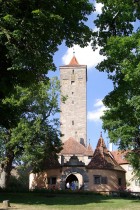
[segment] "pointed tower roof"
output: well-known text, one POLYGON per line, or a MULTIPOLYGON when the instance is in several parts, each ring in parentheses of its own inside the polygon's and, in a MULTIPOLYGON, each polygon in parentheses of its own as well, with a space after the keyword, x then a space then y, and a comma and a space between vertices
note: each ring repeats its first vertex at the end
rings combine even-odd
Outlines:
POLYGON ((108 150, 105 144, 104 140, 101 135, 98 141, 95 151, 91 160, 87 167, 89 169, 102 169, 117 170, 124 171, 125 173, 125 171, 116 161, 108 150))
POLYGON ((89 156, 93 156, 93 150, 91 144, 90 146, 90 142, 84 154, 85 155, 89 156))
POLYGON ((79 64, 74 54, 69 64, 70 65, 79 65, 79 64))

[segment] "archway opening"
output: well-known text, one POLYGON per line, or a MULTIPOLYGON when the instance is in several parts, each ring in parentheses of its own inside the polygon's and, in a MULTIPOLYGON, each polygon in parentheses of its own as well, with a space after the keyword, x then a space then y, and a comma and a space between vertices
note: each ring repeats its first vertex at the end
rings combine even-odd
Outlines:
POLYGON ((78 189, 79 182, 77 177, 73 174, 70 174, 66 179, 66 189, 70 189, 69 188, 73 190, 78 189))

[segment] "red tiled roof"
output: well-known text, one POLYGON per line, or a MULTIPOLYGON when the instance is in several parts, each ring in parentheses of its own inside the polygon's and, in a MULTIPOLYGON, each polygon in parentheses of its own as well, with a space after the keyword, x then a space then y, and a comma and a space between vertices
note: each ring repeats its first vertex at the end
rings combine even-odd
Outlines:
POLYGON ((128 162, 125 158, 125 156, 127 153, 127 151, 121 151, 115 150, 117 151, 113 151, 111 152, 114 158, 118 163, 119 164, 128 164, 128 162))
POLYGON ((98 141, 95 151, 91 160, 87 167, 87 168, 92 169, 107 169, 118 170, 125 171, 115 160, 108 150, 106 146, 103 138, 101 136, 100 139, 98 141))
POLYGON ((79 64, 75 56, 73 56, 69 64, 70 65, 79 65, 79 64))
POLYGON ((80 154, 84 154, 86 150, 86 147, 85 147, 74 139, 75 138, 70 137, 66 142, 64 142, 63 148, 60 153, 63 154, 75 154, 73 155, 80 154))
POLYGON ((90 144, 89 143, 88 147, 87 147, 85 152, 84 155, 91 156, 93 156, 93 150, 90 144))

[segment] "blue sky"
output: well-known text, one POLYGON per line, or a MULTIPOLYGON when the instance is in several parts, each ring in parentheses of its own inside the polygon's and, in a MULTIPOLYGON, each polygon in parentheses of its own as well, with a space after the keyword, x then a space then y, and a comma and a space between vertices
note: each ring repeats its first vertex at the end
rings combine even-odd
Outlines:
MULTIPOLYGON (((107 136, 107 132, 105 134, 102 128, 102 122, 100 118, 106 108, 103 105, 102 100, 113 88, 112 82, 107 78, 107 74, 103 72, 99 72, 95 67, 98 63, 104 59, 105 59, 103 56, 99 55, 99 50, 98 48, 94 53, 89 43, 89 46, 84 48, 80 48, 79 46, 74 46, 75 55, 79 63, 80 64, 87 65, 88 74, 87 89, 87 142, 88 140, 88 143, 90 138, 90 143, 92 146, 94 150, 95 148, 101 132, 107 146, 108 146, 109 140, 107 136)), ((59 47, 59 51, 55 54, 54 59, 55 64, 57 68, 57 71, 53 74, 56 75, 59 77, 59 66, 69 64, 70 61, 73 55, 73 48, 68 48, 63 44, 59 47)), ((93 23, 93 19, 94 19, 96 14, 94 12, 89 18, 88 24, 93 30, 97 30, 96 29, 93 23)), ((97 11, 99 14, 101 11, 101 4, 97 4, 99 5, 96 5, 97 11)))

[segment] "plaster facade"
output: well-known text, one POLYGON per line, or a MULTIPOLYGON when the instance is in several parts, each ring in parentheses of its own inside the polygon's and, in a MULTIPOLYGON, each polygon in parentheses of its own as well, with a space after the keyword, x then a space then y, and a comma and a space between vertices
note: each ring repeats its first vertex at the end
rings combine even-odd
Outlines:
POLYGON ((140 192, 140 181, 136 175, 135 174, 132 166, 128 163, 124 164, 121 165, 124 170, 126 170, 126 188, 131 191, 134 192, 140 192))

